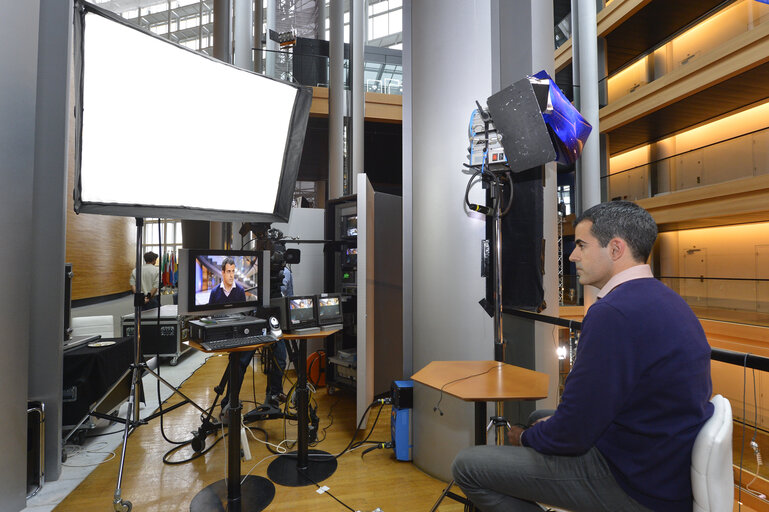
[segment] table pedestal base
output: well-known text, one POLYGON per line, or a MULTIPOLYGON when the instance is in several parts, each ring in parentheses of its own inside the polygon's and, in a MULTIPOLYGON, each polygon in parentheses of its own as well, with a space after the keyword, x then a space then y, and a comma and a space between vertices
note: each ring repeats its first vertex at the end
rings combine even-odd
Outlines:
POLYGON ((201 490, 193 499, 190 505, 190 512, 212 512, 239 511, 258 512, 264 510, 272 501, 275 495, 275 487, 271 481, 265 478, 256 476, 247 476, 240 486, 240 498, 238 503, 228 503, 227 492, 227 485, 225 480, 218 481, 201 490))
POLYGON ((284 486, 294 487, 312 485, 326 479, 334 473, 337 467, 337 461, 332 455, 320 450, 309 450, 307 467, 299 470, 298 463, 298 452, 292 452, 282 455, 274 460, 268 467, 267 474, 271 481, 284 486))

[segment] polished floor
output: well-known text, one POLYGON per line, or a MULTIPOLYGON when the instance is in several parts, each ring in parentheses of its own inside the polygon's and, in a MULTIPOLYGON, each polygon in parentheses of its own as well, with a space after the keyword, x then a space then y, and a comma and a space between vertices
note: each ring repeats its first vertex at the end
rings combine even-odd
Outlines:
MULTIPOLYGON (((290 487, 275 485, 275 496, 267 509, 271 511, 297 511, 302 510, 325 511, 350 510, 366 512, 380 508, 385 512, 429 510, 445 486, 444 482, 428 476, 410 463, 397 461, 391 449, 376 449, 362 456, 365 446, 339 457, 337 471, 320 484, 329 488, 321 494, 316 486, 290 487)), ((122 498, 132 502, 134 511, 151 512, 189 511, 191 500, 206 486, 225 478, 225 442, 216 442, 220 435, 209 435, 206 440, 206 447, 212 449, 193 461, 171 465, 163 463, 163 457, 174 445, 164 442, 159 419, 139 428, 129 437, 121 490, 122 498)), ((312 448, 336 454, 343 450, 351 440, 354 430, 354 393, 341 388, 331 397, 323 387, 314 396, 318 409, 321 442, 312 448)), ((56 512, 111 510, 118 473, 119 451, 115 458, 102 464, 65 499, 55 508, 56 512)), ((274 419, 250 424, 254 436, 248 436, 252 460, 241 462, 241 473, 266 477, 268 464, 275 458, 265 445, 255 439, 264 439, 266 435, 271 443, 279 443, 284 437, 284 420, 274 419)), ((213 402, 215 395, 213 388, 219 381, 228 361, 225 357, 212 357, 180 387, 184 393, 204 407, 213 402)), ((191 432, 200 426, 200 413, 192 406, 186 405, 164 416, 163 426, 166 437, 174 441, 188 440, 191 432)), ((249 368, 241 394, 245 401, 253 401, 254 389, 257 399, 262 400, 265 381, 263 374, 258 370, 255 379, 249 368)), ((389 441, 390 409, 385 406, 369 439, 377 441, 389 441)), ((184 446, 170 457, 171 462, 180 462, 196 454, 189 446, 184 446)), ((461 511, 463 505, 447 500, 440 506, 439 511, 461 511)), ((285 425, 286 439, 296 439, 296 425, 290 421, 285 425)), ((375 415, 371 414, 366 432, 372 427, 375 415)), ((178 398, 171 398, 167 405, 178 402, 178 398)), ((253 403, 245 403, 246 410, 253 408, 253 403)), ((287 391, 291 385, 288 381, 283 388, 287 391)))
MULTIPOLYGON (((329 488, 321 494, 315 485, 299 487, 275 486, 275 496, 266 509, 272 511, 289 511, 310 510, 319 512, 348 510, 369 512, 379 508, 384 512, 429 511, 444 487, 444 482, 428 476, 410 463, 397 461, 391 449, 376 449, 362 456, 363 452, 370 444, 339 457, 337 472, 319 484, 329 488)), ((206 439, 206 453, 190 462, 184 462, 196 454, 188 444, 167 457, 166 453, 175 446, 164 440, 160 422, 156 419, 135 431, 129 438, 120 496, 133 504, 133 510, 145 512, 189 511, 191 502, 203 488, 224 478, 226 469, 225 446, 220 434, 211 434, 206 439), (173 464, 163 463, 164 456, 173 464)), ((312 448, 337 454, 349 444, 354 432, 354 392, 340 388, 330 396, 323 387, 314 394, 320 420, 320 442, 312 448)), ((112 503, 118 475, 120 452, 116 450, 114 458, 100 465, 53 510, 60 512, 81 512, 114 509, 112 503)), ((275 457, 259 439, 273 443, 296 438, 296 424, 274 419, 250 424, 249 446, 252 457, 250 461, 241 461, 241 473, 266 477, 268 465, 275 457)), ((225 357, 212 357, 181 386, 181 390, 204 408, 214 401, 214 387, 219 381, 228 361, 225 357)), ((165 436, 174 442, 188 440, 201 424, 199 411, 189 404, 165 415, 162 426, 165 436)), ((375 414, 371 414, 366 430, 356 436, 357 441, 371 430, 370 441, 389 441, 389 407, 385 405, 375 426, 375 414)), ((264 375, 258 370, 255 376, 249 368, 242 391, 246 410, 253 408, 254 395, 261 400, 265 383, 264 375)), ((769 511, 764 500, 742 495, 742 506, 735 500, 734 511, 750 512, 769 511)), ((441 512, 462 511, 462 505, 446 499, 437 510, 441 512)), ((180 400, 173 396, 165 405, 176 404, 180 400)), ((746 469, 752 464, 747 456, 744 461, 746 469)), ((286 382, 284 389, 288 391, 293 382, 286 382)))

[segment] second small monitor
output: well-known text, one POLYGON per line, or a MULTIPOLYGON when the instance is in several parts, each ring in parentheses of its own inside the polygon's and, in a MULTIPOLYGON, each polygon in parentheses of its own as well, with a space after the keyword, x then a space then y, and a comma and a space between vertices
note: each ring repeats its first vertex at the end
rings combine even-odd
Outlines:
POLYGON ((342 301, 340 294, 322 294, 318 296, 318 322, 321 327, 330 326, 340 327, 343 323, 342 301))

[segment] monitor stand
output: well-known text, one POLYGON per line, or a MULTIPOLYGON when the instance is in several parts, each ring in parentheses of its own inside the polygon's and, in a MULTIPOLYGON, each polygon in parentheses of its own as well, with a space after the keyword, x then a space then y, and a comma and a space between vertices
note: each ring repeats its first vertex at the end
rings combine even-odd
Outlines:
POLYGON ((295 329, 289 332, 292 334, 303 334, 316 333, 321 331, 321 327, 309 327, 307 328, 295 329))

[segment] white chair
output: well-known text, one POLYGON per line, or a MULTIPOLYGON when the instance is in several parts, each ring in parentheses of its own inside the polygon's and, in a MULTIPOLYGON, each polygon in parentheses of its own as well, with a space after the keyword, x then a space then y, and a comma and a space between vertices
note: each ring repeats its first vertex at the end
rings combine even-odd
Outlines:
POLYGON ((734 486, 732 450, 732 412, 730 404, 722 395, 715 395, 711 401, 714 406, 713 416, 704 424, 695 441, 692 454, 691 475, 694 500, 693 512, 729 512, 733 509, 734 501, 734 486))
POLYGON ((80 336, 101 335, 102 338, 114 338, 114 320, 112 315, 103 315, 98 316, 73 317, 71 324, 73 336, 80 336))
MULTIPOLYGON (((711 418, 705 423, 696 437, 692 452, 691 472, 692 488, 694 499, 693 512, 731 512, 734 504, 734 492, 732 448, 732 414, 730 402, 719 394, 710 399, 714 406, 714 412, 711 418)), ((560 512, 569 512, 563 509, 541 505, 545 511, 560 512)))

